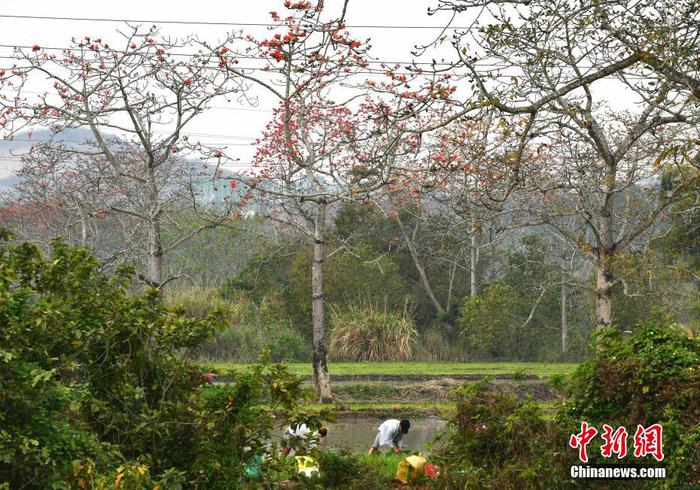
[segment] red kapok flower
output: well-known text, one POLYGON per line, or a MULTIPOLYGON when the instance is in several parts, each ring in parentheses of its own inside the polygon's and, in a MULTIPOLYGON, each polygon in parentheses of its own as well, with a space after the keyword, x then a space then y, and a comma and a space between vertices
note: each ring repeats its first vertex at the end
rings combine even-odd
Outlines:
POLYGON ((184 84, 187 86, 191 86, 193 82, 191 78, 188 78, 184 80, 184 84))
POLYGON ((38 45, 36 44, 32 46, 32 51, 34 52, 42 50, 40 49, 42 48, 38 45))

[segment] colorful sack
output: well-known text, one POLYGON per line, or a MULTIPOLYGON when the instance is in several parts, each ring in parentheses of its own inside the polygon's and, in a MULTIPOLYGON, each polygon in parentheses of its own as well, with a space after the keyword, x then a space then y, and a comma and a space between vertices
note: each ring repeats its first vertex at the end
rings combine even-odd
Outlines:
POLYGON ((396 475, 396 479, 400 481, 401 483, 406 484, 410 481, 414 481, 423 471, 424 466, 426 463, 425 457, 413 455, 406 458, 399 462, 396 475))
POLYGON ((427 477, 432 480, 436 480, 439 477, 440 471, 438 466, 434 464, 429 464, 429 463, 424 465, 424 471, 427 477))

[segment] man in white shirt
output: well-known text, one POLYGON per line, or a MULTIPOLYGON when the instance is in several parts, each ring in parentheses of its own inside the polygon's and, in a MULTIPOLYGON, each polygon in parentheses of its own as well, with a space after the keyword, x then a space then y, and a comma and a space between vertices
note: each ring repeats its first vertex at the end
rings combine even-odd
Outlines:
POLYGON ((311 449, 314 449, 319 443, 321 438, 327 436, 327 429, 324 427, 320 427, 318 431, 313 431, 307 427, 305 423, 297 423, 299 424, 288 426, 283 433, 283 441, 285 446, 282 453, 283 456, 287 456, 292 449, 298 451, 302 449, 306 452, 311 449))
POLYGON ((371 455, 375 453, 380 446, 391 446, 394 453, 397 453, 401 451, 401 441, 404 434, 407 434, 410 427, 410 422, 405 419, 400 421, 396 419, 389 419, 382 423, 378 428, 378 432, 371 448, 369 449, 368 454, 371 455))

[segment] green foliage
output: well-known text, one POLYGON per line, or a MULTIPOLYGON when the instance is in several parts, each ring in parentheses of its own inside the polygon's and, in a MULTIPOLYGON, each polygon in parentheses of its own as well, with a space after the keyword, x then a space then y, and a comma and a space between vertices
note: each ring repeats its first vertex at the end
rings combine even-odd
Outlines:
MULTIPOLYGON (((324 295, 327 305, 332 306, 344 307, 366 302, 366 298, 378 298, 393 310, 400 310, 407 300, 407 290, 397 272, 397 265, 388 257, 383 257, 381 253, 368 247, 358 246, 351 252, 343 251, 328 257, 324 263, 324 295)), ((308 250, 299 253, 289 269, 290 291, 288 297, 291 303, 289 314, 300 330, 310 334, 311 318, 311 254, 308 250)))
POLYGON ((272 410, 281 418, 291 415, 301 394, 300 381, 283 367, 265 362, 240 373, 233 384, 218 392, 202 391, 202 371, 187 356, 215 327, 220 319, 216 313, 193 320, 164 307, 156 291, 131 294, 130 271, 122 268, 112 277, 100 271, 99 263, 85 250, 69 247, 59 240, 52 242, 51 255, 45 259, 34 245, 24 244, 14 246, 3 240, 0 245, 0 474, 0 481, 10 488, 105 488, 115 486, 122 488, 176 488, 186 482, 188 487, 227 488, 240 476, 244 464, 261 448, 272 429, 272 410))
POLYGON ((223 316, 223 327, 215 332, 214 336, 201 344, 194 353, 199 357, 211 360, 228 360, 232 359, 245 362, 254 362, 261 351, 269 351, 273 362, 311 360, 311 345, 278 314, 282 308, 276 301, 274 297, 262 299, 259 305, 244 297, 226 299, 216 294, 215 290, 198 288, 176 291, 166 297, 166 303, 190 316, 199 318, 217 312, 223 316))
POLYGON ((597 334, 595 356, 580 366, 573 376, 563 416, 571 419, 631 427, 660 423, 664 429, 664 450, 669 478, 664 483, 669 488, 689 488, 700 484, 700 379, 700 341, 688 337, 686 332, 657 317, 637 326, 633 335, 628 340, 616 329, 604 330, 597 334))
MULTIPOLYGON (((443 467, 443 488, 561 488, 584 484, 568 480, 570 465, 577 463, 576 452, 565 445, 569 435, 578 432, 582 420, 601 430, 603 423, 616 427, 625 426, 632 435, 638 423, 644 426, 660 423, 664 430, 664 451, 667 479, 648 483, 648 488, 697 488, 700 484, 700 347, 698 339, 689 338, 686 331, 667 324, 664 318, 656 317, 636 327, 632 336, 627 338, 618 330, 611 328, 598 333, 593 357, 579 367, 572 377, 565 402, 559 405, 554 419, 544 415, 536 405, 490 389, 486 381, 461 389, 456 411, 437 453, 443 467)), ((601 438, 595 438, 588 447, 590 463, 611 463, 600 455, 601 438)), ((630 488, 639 482, 619 482, 621 488, 630 488)), ((559 385, 564 379, 554 382, 554 375, 549 382, 559 385)), ((600 482, 600 488, 606 488, 606 482, 600 482)))
POLYGON ((336 488, 338 489, 371 490, 388 487, 393 479, 396 470, 394 466, 394 473, 389 475, 383 474, 366 459, 361 458, 346 451, 328 450, 315 455, 321 469, 319 478, 301 480, 301 488, 316 489, 336 488))
POLYGON ((467 357, 467 351, 464 338, 460 337, 455 339, 451 339, 445 334, 444 329, 437 326, 433 326, 426 331, 421 333, 416 348, 413 358, 416 360, 427 361, 437 361, 449 359, 455 361, 465 361, 467 357))
POLYGON ((566 375, 562 374, 554 374, 548 379, 547 383, 549 386, 557 390, 563 390, 567 385, 567 380, 566 375))
POLYGON ((340 359, 353 359, 359 361, 391 360, 396 361, 410 359, 417 337, 417 333, 409 311, 398 312, 388 311, 370 303, 366 302, 359 305, 351 305, 341 309, 337 307, 332 308, 330 318, 330 335, 329 352, 332 357, 340 359))
POLYGON ((517 357, 517 352, 522 343, 522 336, 518 329, 520 318, 515 312, 519 302, 516 290, 508 285, 496 283, 490 286, 479 296, 466 298, 460 310, 460 324, 469 343, 475 350, 496 358, 500 357, 510 358, 517 357))
POLYGON ((202 401, 196 421, 195 446, 192 451, 183 455, 190 458, 188 474, 196 477, 197 484, 203 488, 230 488, 232 483, 243 478, 245 465, 260 459, 272 434, 273 427, 281 421, 296 419, 298 415, 296 404, 302 395, 300 379, 290 374, 283 365, 272 365, 263 358, 263 362, 237 374, 235 382, 229 385, 208 387, 202 394, 202 401))
MULTIPOLYGON (((581 328, 581 322, 576 310, 569 307, 568 321, 569 325, 569 339, 567 353, 563 353, 561 347, 561 311, 560 300, 561 274, 558 268, 548 263, 543 242, 533 235, 522 238, 520 245, 509 252, 501 280, 484 288, 477 297, 465 297, 459 310, 458 322, 472 355, 485 358, 556 361, 580 358, 585 351, 585 328, 581 328)), ((569 299, 576 296, 575 292, 569 291, 569 299)))
POLYGON ((442 488, 561 488, 565 484, 571 459, 563 446, 566 436, 557 424, 546 419, 540 408, 530 401, 523 401, 509 394, 502 394, 490 389, 489 383, 485 381, 464 387, 460 392, 455 415, 449 422, 449 432, 442 444, 437 445, 437 460, 442 469, 442 488))

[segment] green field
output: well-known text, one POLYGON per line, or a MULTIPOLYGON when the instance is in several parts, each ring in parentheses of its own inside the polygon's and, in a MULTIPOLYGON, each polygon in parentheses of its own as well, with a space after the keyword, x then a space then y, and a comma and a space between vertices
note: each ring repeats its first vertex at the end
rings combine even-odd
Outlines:
MULTIPOLYGON (((360 415, 388 416, 398 412, 411 415, 434 415, 449 417, 449 412, 455 408, 455 401, 451 394, 454 389, 465 383, 473 383, 486 376, 505 376, 496 382, 499 388, 520 397, 524 397, 531 393, 543 408, 548 409, 561 396, 561 392, 552 392, 547 386, 549 377, 556 375, 570 376, 578 365, 574 363, 486 362, 339 362, 329 364, 333 391, 337 398, 334 408, 335 413, 339 415, 351 414, 360 415)), ((224 382, 232 374, 249 366, 241 363, 202 363, 208 369, 213 369, 221 375, 224 382)), ((293 374, 307 377, 306 383, 310 388, 312 372, 311 363, 288 363, 288 367, 293 374)), ((306 409, 321 409, 329 406, 308 401, 304 405, 306 409)))
MULTIPOLYGON (((577 367, 577 363, 546 363, 524 362, 468 362, 464 363, 446 362, 339 362, 329 364, 330 375, 434 375, 438 376, 463 375, 498 375, 531 374, 541 377, 547 377, 558 374, 565 375, 571 374, 577 367)), ((213 367, 217 372, 222 373, 244 369, 248 365, 237 363, 212 363, 207 365, 213 367)), ((310 363, 289 363, 287 365, 292 373, 304 376, 312 376, 312 368, 310 363)))

